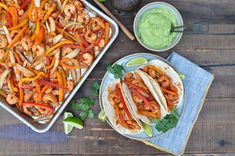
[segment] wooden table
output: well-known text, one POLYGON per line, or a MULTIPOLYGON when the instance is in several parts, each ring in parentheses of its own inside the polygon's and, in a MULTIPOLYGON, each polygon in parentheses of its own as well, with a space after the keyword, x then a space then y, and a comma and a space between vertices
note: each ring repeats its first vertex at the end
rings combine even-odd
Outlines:
MULTIPOLYGON (((227 34, 221 35, 196 34, 185 32, 182 39, 179 43, 173 50, 179 53, 214 74, 215 78, 207 97, 205 103, 193 130, 186 148, 185 155, 209 155, 207 154, 223 155, 227 153, 235 154, 235 59, 235 37, 234 33, 235 25, 235 0, 225 0, 221 1, 213 0, 166 0, 176 7, 182 15, 185 23, 192 23, 201 20, 208 20, 212 23, 209 26, 209 33, 223 32, 227 34)), ((86 121, 84 130, 75 130, 68 136, 63 135, 63 129, 62 118, 59 119, 54 126, 48 133, 40 135, 33 132, 21 124, 17 119, 1 108, 0 111, 0 155, 30 155, 34 154, 47 155, 129 155, 151 155, 164 154, 162 152, 139 142, 128 139, 120 135, 116 132, 106 123, 100 122, 97 117, 86 121), (57 130, 58 135, 54 134, 57 130)), ((131 41, 121 32, 115 42, 92 73, 74 98, 78 98, 91 95, 90 90, 91 84, 96 81, 100 82, 106 70, 107 64, 111 64, 118 59, 129 54, 140 52, 147 52, 152 53, 142 47, 135 41, 131 41)), ((133 20, 137 11, 128 13, 119 12, 111 7, 110 2, 106 2, 106 6, 126 25, 132 30, 133 20)), ((158 54, 165 58, 171 51, 158 54)), ((95 108, 97 115, 99 111, 98 100, 95 108)), ((150 0, 144 0, 141 5, 142 6, 150 2, 150 0)), ((70 105, 66 110, 71 110, 70 105)))

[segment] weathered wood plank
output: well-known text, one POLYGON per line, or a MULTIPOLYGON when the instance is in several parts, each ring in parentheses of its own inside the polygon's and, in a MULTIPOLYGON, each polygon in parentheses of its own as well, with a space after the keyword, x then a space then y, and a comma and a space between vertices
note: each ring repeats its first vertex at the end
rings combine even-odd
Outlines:
MULTIPOLYGON (((74 130, 70 136, 68 136, 69 140, 67 142, 59 144, 35 144, 27 143, 27 140, 23 142, 22 141, 6 140, 0 139, 0 149, 3 154, 16 153, 22 154, 26 153, 51 154, 111 154, 120 154, 154 154, 163 153, 149 146, 147 146, 140 142, 134 141, 123 137, 113 130, 110 127, 107 123, 103 123, 97 119, 87 120, 85 124, 86 129, 80 130, 74 130)), ((212 153, 235 152, 235 121, 233 120, 235 117, 235 111, 233 108, 234 99, 223 99, 219 100, 206 100, 205 104, 193 130, 186 149, 186 153, 209 153, 213 151, 212 153)), ((61 118, 51 130, 63 131, 61 118)), ((15 122, 13 118, 9 118, 8 120, 2 120, 1 125, 8 124, 15 122)), ((99 108, 95 107, 97 113, 99 108)))

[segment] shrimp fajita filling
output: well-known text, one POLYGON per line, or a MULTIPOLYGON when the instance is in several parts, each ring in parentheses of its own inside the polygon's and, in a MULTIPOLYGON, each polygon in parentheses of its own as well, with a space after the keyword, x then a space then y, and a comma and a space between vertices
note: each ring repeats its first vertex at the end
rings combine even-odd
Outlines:
POLYGON ((122 92, 121 93, 120 83, 118 84, 116 84, 115 90, 111 90, 109 87, 108 93, 109 91, 109 95, 108 98, 110 102, 114 109, 115 113, 115 114, 117 117, 116 125, 117 124, 118 124, 125 128, 133 130, 140 130, 141 128, 137 123, 135 119, 133 117, 129 110, 128 111, 127 105, 124 99, 122 92))
POLYGON ((161 89, 162 92, 166 100, 168 108, 171 110, 177 103, 179 99, 178 95, 178 91, 177 87, 173 84, 171 78, 167 75, 166 75, 164 71, 163 71, 159 68, 155 66, 151 65, 144 66, 141 70, 146 73, 151 77, 160 85, 161 89))
POLYGON ((136 112, 140 115, 146 116, 148 118, 153 119, 157 118, 161 118, 161 114, 160 107, 159 103, 157 102, 144 82, 141 78, 137 73, 127 73, 125 77, 124 78, 123 82, 126 83, 131 93, 132 98, 136 106, 138 111, 136 112))

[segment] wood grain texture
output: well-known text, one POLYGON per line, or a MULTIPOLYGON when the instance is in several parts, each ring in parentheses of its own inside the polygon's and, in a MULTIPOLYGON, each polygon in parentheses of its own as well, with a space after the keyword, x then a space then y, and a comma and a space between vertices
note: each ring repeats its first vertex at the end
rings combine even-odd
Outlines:
MULTIPOLYGON (((166 58, 172 50, 177 52, 201 66, 215 75, 215 79, 212 84, 207 97, 205 103, 193 130, 186 148, 186 156, 223 156, 221 155, 230 156, 235 155, 235 110, 234 106, 235 100, 235 39, 234 31, 235 27, 235 0, 225 0, 221 1, 213 0, 167 0, 165 1, 173 5, 179 10, 183 17, 185 23, 188 24, 201 20, 206 20, 210 21, 209 28, 209 32, 205 33, 196 34, 188 32, 184 34, 182 39, 175 48, 159 55, 166 58), (230 33, 226 35, 208 35, 215 32, 230 33)), ((1 128, 10 125, 16 126, 22 123, 0 107, 0 156, 1 155, 21 155, 25 156, 30 155, 84 155, 88 156, 97 155, 114 155, 118 156, 125 155, 162 155, 166 156, 169 155, 139 142, 122 137, 116 132, 106 123, 100 122, 97 118, 86 121, 84 130, 74 130, 70 135, 66 136, 67 140, 63 142, 48 144, 36 142, 27 142, 27 139, 18 140, 10 138, 3 137, 15 132, 13 128, 6 132, 1 128)), ((90 96, 90 88, 92 83, 96 81, 100 82, 106 70, 106 66, 113 63, 118 59, 129 54, 140 52, 150 52, 139 45, 137 41, 130 41, 121 31, 117 39, 91 74, 74 98, 75 99, 86 96, 90 96)), ((131 31, 134 17, 140 7, 155 0, 143 0, 142 4, 136 11, 130 12, 119 12, 111 7, 111 0, 105 4, 117 18, 119 18, 131 31)), ((63 128, 62 119, 60 118, 50 131, 57 132, 63 132, 63 128)), ((97 104, 94 108, 97 116, 100 109, 96 98, 97 104)), ((21 133, 26 139, 30 132, 25 130, 25 133, 21 133)), ((65 110, 72 111, 71 106, 68 106, 65 110)), ((35 136, 44 138, 41 135, 35 133, 35 136)))

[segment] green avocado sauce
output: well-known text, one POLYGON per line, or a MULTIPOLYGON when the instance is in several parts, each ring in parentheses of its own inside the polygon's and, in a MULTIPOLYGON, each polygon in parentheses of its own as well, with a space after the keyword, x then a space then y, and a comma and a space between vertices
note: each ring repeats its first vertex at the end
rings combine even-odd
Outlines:
POLYGON ((166 9, 164 8, 158 8, 147 11, 143 14, 138 24, 138 31, 141 39, 145 45, 151 48, 156 49, 161 49, 168 46, 172 42, 176 35, 176 33, 175 32, 171 32, 171 27, 173 26, 171 25, 176 26, 176 20, 175 16, 166 9))

